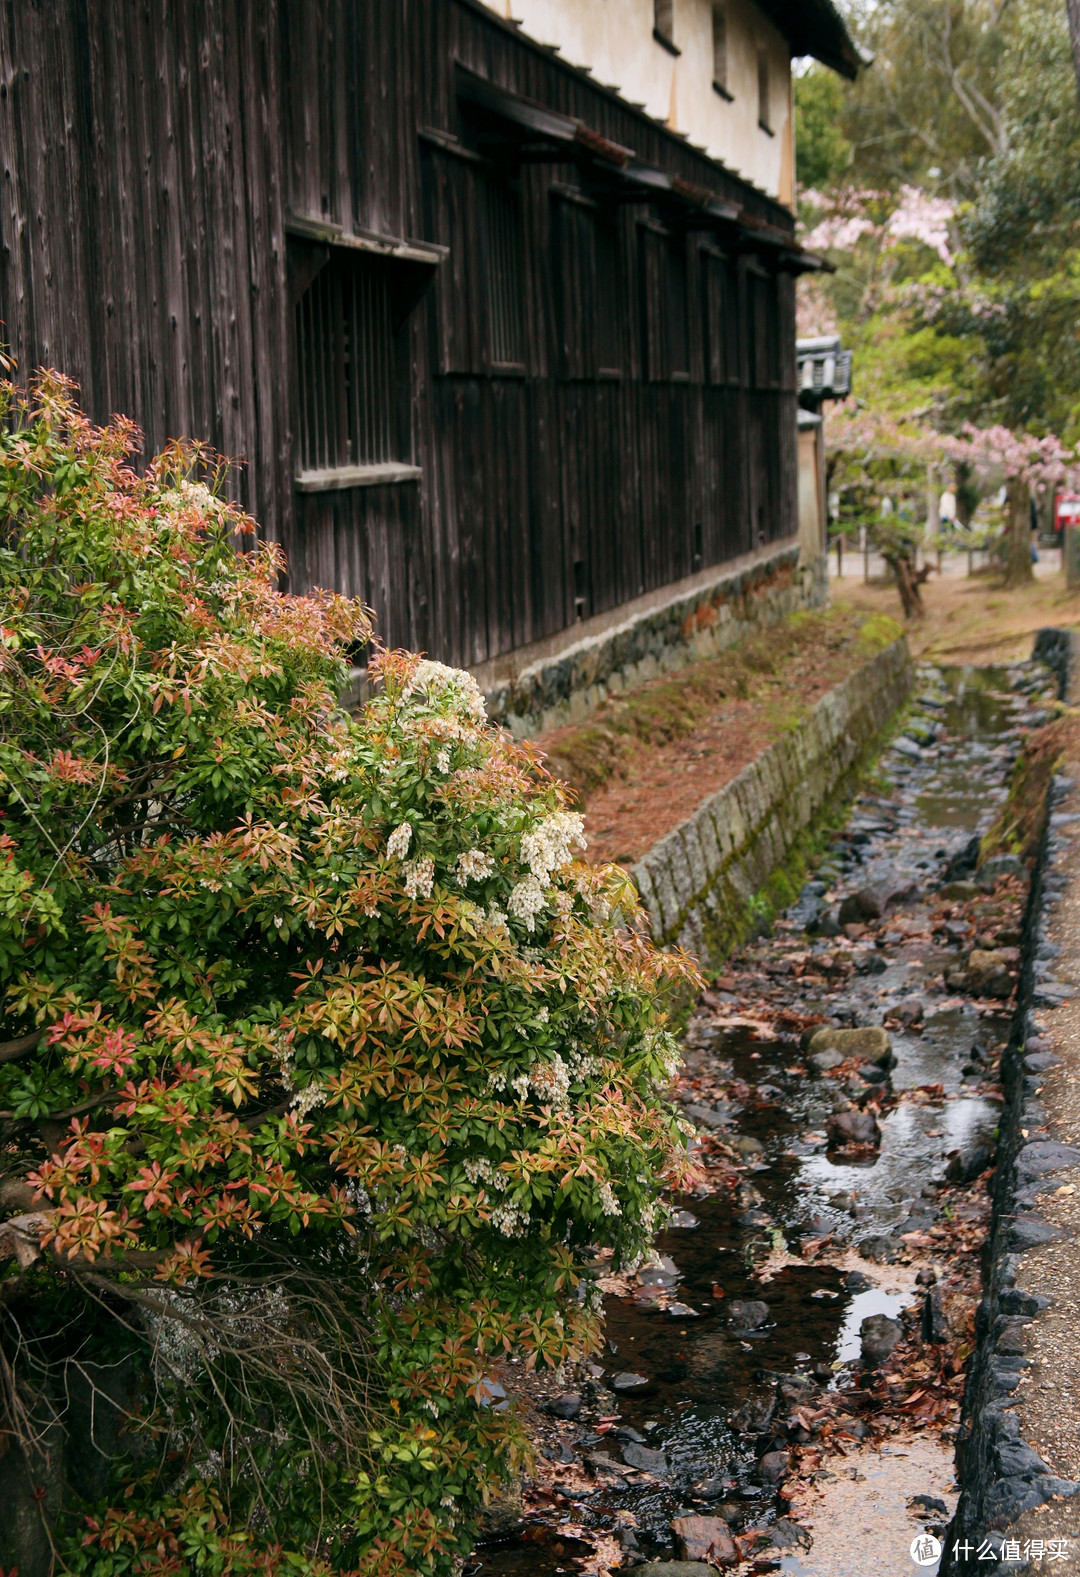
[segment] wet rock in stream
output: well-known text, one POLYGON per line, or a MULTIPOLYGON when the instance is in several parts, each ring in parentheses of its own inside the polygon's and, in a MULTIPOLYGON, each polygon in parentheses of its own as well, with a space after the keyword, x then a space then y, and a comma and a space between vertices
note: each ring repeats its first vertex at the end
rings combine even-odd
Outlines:
POLYGON ((899 1321, 880 1314, 874 1314, 863 1320, 860 1327, 861 1354, 863 1362, 868 1366, 875 1368, 880 1366, 903 1336, 903 1328, 899 1321))
POLYGON ((739 1558, 729 1527, 722 1519, 712 1516, 685 1516, 674 1519, 671 1524, 680 1558, 686 1561, 704 1561, 720 1567, 736 1565, 739 1558))

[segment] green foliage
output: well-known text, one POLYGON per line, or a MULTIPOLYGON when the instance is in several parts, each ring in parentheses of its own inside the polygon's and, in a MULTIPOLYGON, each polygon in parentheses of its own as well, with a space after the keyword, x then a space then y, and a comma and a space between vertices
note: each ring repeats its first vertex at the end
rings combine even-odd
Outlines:
POLYGON ((625 873, 574 860, 582 825, 530 753, 489 727, 472 677, 404 653, 377 656, 377 696, 355 720, 336 706, 346 654, 370 634, 365 609, 338 596, 282 596, 277 555, 265 545, 233 550, 252 524, 196 478, 207 457, 176 446, 138 477, 128 465, 132 428, 91 429, 61 379, 45 376, 28 399, 0 385, 0 973, 6 1041, 0 1083, 6 1182, 39 1190, 21 1258, 1 1261, 7 1353, 25 1397, 48 1389, 48 1367, 21 1368, 26 1330, 47 1353, 50 1330, 109 1329, 136 1368, 136 1405, 112 1500, 61 1545, 68 1569, 101 1577, 137 1572, 445 1573, 470 1542, 478 1505, 522 1450, 513 1415, 491 1408, 491 1379, 506 1353, 558 1365, 595 1340, 595 1313, 578 1299, 577 1253, 603 1243, 630 1261, 651 1241, 662 1172, 678 1177, 681 1132, 662 1096, 678 1055, 663 1018, 664 993, 694 971, 649 944, 625 873))
POLYGON ((796 172, 802 187, 822 188, 843 177, 851 163, 853 149, 839 126, 846 96, 841 81, 834 72, 816 64, 794 79, 796 146, 796 172))
POLYGON ((1080 110, 1064 5, 1058 0, 1021 0, 1004 7, 993 0, 896 0, 857 5, 847 7, 853 27, 875 60, 854 85, 833 88, 841 96, 834 132, 852 146, 851 166, 827 183, 836 191, 859 190, 871 217, 907 186, 954 204, 954 266, 933 259, 916 243, 883 249, 865 235, 836 255, 837 277, 811 287, 826 295, 855 358, 858 398, 895 416, 905 412, 949 432, 968 421, 1037 433, 1056 432, 1070 445, 1080 437, 1080 340, 1075 329, 1080 280, 1080 110))
POLYGON ((983 162, 1002 147, 1001 94, 1003 74, 1014 69, 1014 7, 995 0, 860 0, 845 7, 861 44, 873 57, 873 63, 845 93, 841 129, 855 150, 854 162, 860 184, 881 190, 907 183, 962 199, 974 194, 983 162))

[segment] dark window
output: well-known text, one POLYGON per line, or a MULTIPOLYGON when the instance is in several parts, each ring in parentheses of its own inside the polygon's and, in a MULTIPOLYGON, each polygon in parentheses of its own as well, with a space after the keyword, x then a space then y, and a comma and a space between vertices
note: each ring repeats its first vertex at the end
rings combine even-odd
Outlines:
POLYGON ((522 366, 525 359, 523 299, 523 251, 520 199, 508 181, 491 179, 486 182, 486 262, 490 361, 496 366, 522 366))
POLYGON ((603 215, 596 215, 594 231, 596 246, 596 310, 595 314, 597 371, 602 374, 620 374, 623 364, 622 335, 622 298, 618 235, 615 223, 603 215))
POLYGON ((617 375, 622 369, 619 257, 616 227, 596 205, 573 190, 563 188, 553 190, 556 249, 556 282, 559 310, 559 354, 561 375, 571 380, 617 375))
POLYGON ((728 38, 726 5, 716 2, 712 8, 713 64, 713 86, 726 98, 731 99, 728 76, 728 38))
POLYGON ((640 229, 640 277, 642 296, 642 314, 646 370, 649 381, 686 381, 689 376, 689 355, 687 265, 685 243, 655 226, 643 224, 640 229))
POLYGON ((299 470, 306 473, 398 460, 396 409, 396 347, 389 278, 384 261, 328 247, 324 261, 294 305, 294 332, 299 401, 297 432, 299 470))
POLYGON ((706 378, 711 385, 722 385, 730 381, 736 381, 736 360, 732 354, 731 339, 734 326, 733 299, 729 269, 726 259, 715 252, 703 248, 701 254, 701 266, 703 318, 705 334, 706 378))
POLYGON ((654 38, 673 54, 681 53, 675 46, 674 34, 674 0, 654 0, 654 38))
POLYGON ((749 375, 751 386, 761 389, 779 388, 780 374, 779 333, 779 299, 776 278, 748 264, 747 272, 748 308, 747 318, 749 375))
POLYGON ((758 120, 760 128, 772 134, 772 127, 770 109, 770 76, 767 52, 761 48, 758 52, 758 120))

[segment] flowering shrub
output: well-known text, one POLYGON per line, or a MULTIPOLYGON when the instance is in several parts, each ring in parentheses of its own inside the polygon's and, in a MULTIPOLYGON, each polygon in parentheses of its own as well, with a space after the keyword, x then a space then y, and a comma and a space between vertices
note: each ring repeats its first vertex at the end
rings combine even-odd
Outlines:
POLYGON ((0 1101, 8 1220, 0 1262, 7 1361, 15 1367, 6 1427, 49 1391, 48 1362, 71 1362, 111 1341, 135 1377, 114 1492, 63 1546, 70 1569, 85 1572, 444 1572, 469 1544, 479 1503, 522 1450, 512 1415, 489 1406, 501 1356, 557 1365, 588 1348, 597 1323, 574 1266, 580 1248, 605 1243, 630 1260, 651 1240, 662 1173, 675 1181, 684 1162, 678 1125, 661 1098, 677 1058, 660 1006, 667 986, 692 977, 687 961, 655 952, 636 920, 635 896, 623 872, 581 863, 582 823, 531 753, 489 727, 472 677, 402 652, 375 658, 376 696, 356 719, 336 707, 346 654, 371 633, 365 609, 340 597, 281 595, 274 549, 233 550, 252 523, 195 478, 207 457, 178 446, 135 475, 132 427, 91 428, 60 378, 46 376, 27 398, 0 384, 0 976, 4 990, 0 1101))

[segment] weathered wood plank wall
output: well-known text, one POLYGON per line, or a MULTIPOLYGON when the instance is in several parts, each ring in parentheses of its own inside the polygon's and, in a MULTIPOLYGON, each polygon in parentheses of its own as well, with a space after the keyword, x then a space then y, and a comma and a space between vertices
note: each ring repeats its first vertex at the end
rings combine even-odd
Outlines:
POLYGON ((459 66, 582 122, 612 142, 790 233, 789 214, 469 0, 2 0, 0 21, 0 321, 23 373, 50 364, 75 377, 96 420, 123 410, 143 425, 149 451, 182 432, 241 460, 236 492, 289 555, 292 586, 335 585, 373 604, 384 640, 421 647, 450 662, 476 663, 539 639, 631 598, 796 530, 794 281, 696 231, 664 240, 652 205, 624 202, 592 210, 575 163, 486 163, 456 87, 459 66), (306 494, 295 491, 297 378, 289 296, 287 222, 291 215, 450 247, 435 283, 400 327, 399 383, 413 480, 306 494), (491 176, 520 210, 520 365, 495 369, 484 208, 491 176))

